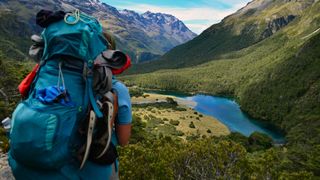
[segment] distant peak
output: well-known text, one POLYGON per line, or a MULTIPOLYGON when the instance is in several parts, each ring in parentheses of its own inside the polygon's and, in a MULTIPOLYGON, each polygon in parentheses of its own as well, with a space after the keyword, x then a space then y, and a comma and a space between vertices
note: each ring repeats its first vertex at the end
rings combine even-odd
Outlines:
POLYGON ((142 17, 143 17, 150 20, 156 21, 160 21, 164 23, 167 23, 179 21, 180 20, 175 17, 175 16, 163 13, 155 13, 148 11, 144 13, 143 12, 142 17))
POLYGON ((125 9, 124 10, 120 10, 119 13, 126 16, 141 16, 136 12, 131 10, 125 9))

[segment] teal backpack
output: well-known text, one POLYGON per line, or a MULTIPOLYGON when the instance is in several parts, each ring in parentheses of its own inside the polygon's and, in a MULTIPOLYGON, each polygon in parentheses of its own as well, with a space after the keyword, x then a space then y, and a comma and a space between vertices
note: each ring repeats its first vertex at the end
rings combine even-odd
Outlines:
POLYGON ((12 116, 12 128, 10 134, 10 156, 18 162, 26 166, 39 169, 58 169, 68 163, 82 164, 75 158, 78 149, 81 145, 77 132, 81 123, 87 119, 89 114, 93 112, 98 119, 104 116, 96 102, 100 98, 93 90, 93 69, 95 60, 107 47, 108 41, 102 36, 102 27, 97 20, 78 11, 72 13, 67 13, 63 20, 58 21, 51 24, 42 32, 42 37, 44 41, 44 46, 43 55, 40 62, 40 67, 30 89, 29 95, 26 99, 19 103, 12 116))

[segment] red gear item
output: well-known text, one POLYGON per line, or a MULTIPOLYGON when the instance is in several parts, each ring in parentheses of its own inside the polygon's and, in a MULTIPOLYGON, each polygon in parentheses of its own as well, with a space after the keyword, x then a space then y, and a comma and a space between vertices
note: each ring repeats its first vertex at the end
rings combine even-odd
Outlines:
POLYGON ((39 68, 39 64, 36 64, 33 69, 22 81, 19 85, 18 88, 19 91, 22 96, 23 97, 27 97, 30 89, 30 87, 34 79, 39 68))
POLYGON ((113 75, 117 75, 120 74, 131 66, 131 60, 129 56, 127 54, 126 56, 127 60, 126 63, 122 68, 118 69, 111 69, 111 70, 113 74, 113 75))
MULTIPOLYGON (((33 69, 22 81, 19 85, 18 88, 19 91, 22 96, 23 97, 27 97, 30 89, 30 87, 34 79, 39 68, 39 64, 36 64, 33 69)), ((126 54, 127 59, 126 63, 122 68, 118 69, 112 69, 112 73, 115 75, 121 74, 123 72, 131 66, 131 60, 129 56, 127 55, 126 54)))

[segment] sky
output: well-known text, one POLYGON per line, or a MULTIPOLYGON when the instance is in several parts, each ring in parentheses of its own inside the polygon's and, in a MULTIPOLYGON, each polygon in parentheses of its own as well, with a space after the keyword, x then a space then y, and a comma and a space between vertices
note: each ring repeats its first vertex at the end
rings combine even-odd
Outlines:
POLYGON ((173 15, 184 22, 189 29, 198 34, 209 27, 213 24, 220 22, 223 18, 231 14, 245 5, 252 0, 100 0, 105 3, 120 9, 126 9, 133 10, 139 13, 143 13, 147 11, 164 13, 173 15))

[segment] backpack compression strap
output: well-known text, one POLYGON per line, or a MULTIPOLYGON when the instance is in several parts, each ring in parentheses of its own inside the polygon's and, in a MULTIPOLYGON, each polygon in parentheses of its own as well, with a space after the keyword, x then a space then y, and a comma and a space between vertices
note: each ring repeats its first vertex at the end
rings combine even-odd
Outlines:
MULTIPOLYGON (((112 127, 113 127, 118 111, 118 98, 116 94, 116 93, 110 91, 104 95, 103 101, 104 101, 102 106, 103 108, 105 113, 103 114, 107 114, 108 132, 107 141, 105 146, 101 153, 95 158, 98 159, 102 157, 107 151, 109 147, 111 140, 112 127), (107 106, 104 106, 105 105, 107 106)), ((104 138, 103 138, 101 143, 103 144, 104 138)))
POLYGON ((98 106, 94 97, 93 90, 93 73, 92 71, 93 67, 93 63, 89 61, 89 64, 84 63, 83 74, 84 78, 86 82, 86 86, 85 97, 84 101, 86 105, 87 104, 89 103, 87 99, 89 95, 89 100, 92 107, 97 117, 98 118, 102 118, 103 116, 102 112, 100 111, 98 106))
POLYGON ((81 162, 80 169, 82 169, 84 167, 85 163, 89 156, 90 149, 92 141, 94 128, 95 127, 96 117, 94 112, 92 111, 90 111, 89 123, 88 125, 87 134, 87 138, 85 146, 81 147, 84 148, 86 148, 81 150, 82 152, 84 149, 84 153, 83 158, 81 162))

